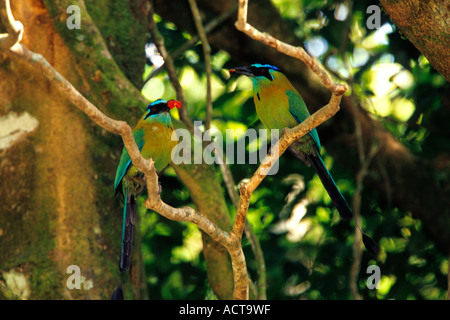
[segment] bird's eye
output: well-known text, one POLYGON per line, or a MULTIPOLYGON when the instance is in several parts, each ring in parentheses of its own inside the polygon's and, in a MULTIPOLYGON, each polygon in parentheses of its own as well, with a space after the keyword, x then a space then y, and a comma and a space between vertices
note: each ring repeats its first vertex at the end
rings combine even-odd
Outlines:
POLYGON ((263 75, 267 73, 267 69, 265 68, 260 68, 259 71, 261 75, 263 75))

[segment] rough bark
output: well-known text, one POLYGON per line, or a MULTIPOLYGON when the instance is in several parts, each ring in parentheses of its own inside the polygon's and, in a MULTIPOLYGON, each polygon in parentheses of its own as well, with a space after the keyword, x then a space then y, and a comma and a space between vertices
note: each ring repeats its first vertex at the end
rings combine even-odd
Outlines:
MULTIPOLYGON (((9 106, 8 110, 3 109, 2 114, 7 112, 28 113, 37 119, 39 124, 34 132, 12 148, 6 150, 3 157, 1 193, 3 199, 0 218, 3 234, 1 238, 0 269, 5 272, 15 271, 24 275, 29 291, 20 297, 35 299, 107 299, 119 281, 116 259, 119 246, 113 239, 116 232, 121 232, 119 219, 110 220, 111 208, 115 207, 112 197, 108 199, 101 193, 103 173, 95 170, 95 156, 107 158, 107 154, 94 151, 101 135, 100 131, 95 132, 86 117, 71 106, 63 97, 56 94, 52 85, 28 65, 17 59, 1 54, 2 106, 9 106), (65 272, 70 265, 80 266, 81 275, 84 279, 80 290, 69 290, 65 284, 69 275, 65 272)), ((39 1, 13 2, 13 11, 17 19, 23 22, 26 31, 22 42, 29 48, 42 54, 62 74, 73 83, 86 88, 90 80, 78 71, 76 58, 52 26, 52 21, 43 3, 39 1)))
POLYGON ((386 12, 403 34, 429 61, 431 65, 450 82, 450 4, 446 1, 434 1, 436 0, 423 1, 419 0, 405 1, 380 0, 381 3, 386 12))
MULTIPOLYGON (((121 140, 98 127, 52 89, 52 85, 28 65, 13 57, 0 53, 1 115, 11 112, 27 112, 38 120, 39 125, 33 132, 2 153, 0 194, 5 200, 0 205, 0 272, 18 274, 26 279, 26 293, 17 295, 18 298, 53 299, 108 299, 119 282, 117 262, 121 236, 121 201, 113 198, 112 188, 115 170, 122 147, 121 140), (90 289, 70 290, 66 289, 66 268, 73 264, 79 265, 90 289)), ((146 103, 135 86, 140 86, 145 59, 143 50, 147 37, 147 1, 135 1, 125 4, 113 1, 30 1, 13 3, 13 14, 25 27, 24 44, 31 50, 39 53, 84 95, 104 112, 118 119, 123 119, 132 125, 138 120, 146 103), (81 30, 69 30, 66 25, 67 18, 66 7, 75 4, 81 8, 81 30)), ((217 175, 213 172, 192 166, 185 166, 180 174, 182 181, 193 181, 199 176, 209 184, 187 184, 196 205, 212 216, 211 220, 225 229, 230 228, 229 214, 217 175), (210 194, 210 185, 217 185, 215 197, 203 197, 210 194)), ((204 250, 211 287, 219 298, 232 298, 232 274, 228 253, 204 236, 204 250)), ((125 285, 126 298, 147 298, 144 272, 140 251, 140 236, 137 231, 133 266, 130 273, 131 285, 125 285)))

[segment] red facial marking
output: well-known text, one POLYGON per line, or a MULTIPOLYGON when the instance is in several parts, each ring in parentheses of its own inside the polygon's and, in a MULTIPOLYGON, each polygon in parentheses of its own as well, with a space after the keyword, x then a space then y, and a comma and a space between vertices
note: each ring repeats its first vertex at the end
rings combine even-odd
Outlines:
POLYGON ((174 100, 170 100, 169 102, 168 100, 168 104, 167 102, 169 108, 172 109, 176 107, 178 109, 180 109, 182 105, 180 101, 174 100))

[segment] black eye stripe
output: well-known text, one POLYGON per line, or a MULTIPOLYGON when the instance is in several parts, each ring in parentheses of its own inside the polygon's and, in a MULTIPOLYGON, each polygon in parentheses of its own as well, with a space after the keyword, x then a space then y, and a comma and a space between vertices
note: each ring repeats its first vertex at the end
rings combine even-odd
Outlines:
POLYGON ((153 109, 154 108, 160 108, 164 106, 166 104, 162 103, 159 103, 157 104, 152 105, 149 107, 153 109))
POLYGON ((256 66, 252 65, 248 67, 248 70, 251 71, 252 74, 257 77, 264 77, 270 80, 271 81, 273 80, 273 76, 270 73, 269 69, 271 69, 275 70, 275 69, 264 66, 256 66))
POLYGON ((270 73, 267 68, 260 68, 260 72, 259 70, 260 75, 265 77, 270 80, 272 80, 272 77, 270 73))
POLYGON ((148 118, 149 116, 153 115, 158 114, 164 111, 164 110, 167 105, 167 103, 165 103, 161 102, 156 104, 150 105, 147 107, 147 113, 145 117, 144 116, 144 120, 148 118))

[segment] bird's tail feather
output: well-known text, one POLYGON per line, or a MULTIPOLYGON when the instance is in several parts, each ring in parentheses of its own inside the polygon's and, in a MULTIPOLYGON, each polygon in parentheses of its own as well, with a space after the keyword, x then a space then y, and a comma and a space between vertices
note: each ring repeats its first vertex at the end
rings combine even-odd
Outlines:
POLYGON ((343 196, 336 185, 336 184, 324 163, 321 157, 317 155, 313 155, 308 157, 309 158, 313 167, 316 172, 329 195, 332 200, 340 215, 344 219, 351 219, 353 216, 351 210, 343 196))
POLYGON ((124 297, 122 287, 122 282, 116 289, 113 293, 111 297, 111 300, 124 300, 124 297))
MULTIPOLYGON (((353 216, 352 212, 345 199, 339 190, 331 175, 325 165, 321 157, 317 155, 308 156, 314 169, 319 177, 342 218, 345 219, 351 219, 353 216)), ((361 231, 364 245, 368 251, 377 256, 379 252, 379 248, 376 242, 362 231, 361 227, 357 225, 358 229, 361 231)))
MULTIPOLYGON (((136 201, 134 196, 128 194, 128 190, 124 189, 124 206, 123 215, 122 236, 121 255, 120 257, 119 268, 122 275, 129 270, 131 263, 135 220, 136 206, 136 201)), ((114 300, 123 300, 124 298, 122 287, 122 277, 120 284, 113 293, 111 299, 114 300)))
POLYGON ((132 251, 133 245, 134 227, 135 223, 136 203, 135 196, 129 195, 127 191, 125 191, 125 200, 123 216, 122 237, 122 243, 120 260, 119 267, 121 272, 125 272, 129 269, 131 262, 132 251))

